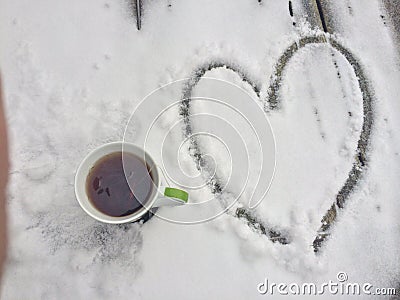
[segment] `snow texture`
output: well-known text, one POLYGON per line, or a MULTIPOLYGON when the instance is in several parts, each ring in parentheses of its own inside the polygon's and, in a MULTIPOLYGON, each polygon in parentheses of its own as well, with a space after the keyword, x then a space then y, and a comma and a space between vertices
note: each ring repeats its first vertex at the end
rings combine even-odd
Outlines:
MULTIPOLYGON (((379 1, 343 0, 331 1, 335 30, 333 37, 353 53, 363 67, 374 93, 374 121, 368 153, 369 165, 331 229, 331 234, 317 256, 313 251, 312 242, 321 224, 321 218, 330 207, 351 170, 363 122, 362 96, 354 70, 343 56, 327 44, 310 45, 297 51, 284 71, 280 94, 281 109, 265 112, 274 132, 276 147, 276 171, 268 194, 254 212, 258 220, 287 233, 291 240, 288 245, 276 244, 228 212, 209 222, 188 226, 171 223, 155 217, 145 224, 107 225, 93 220, 80 209, 74 194, 74 173, 82 158, 94 148, 108 142, 121 140, 131 114, 142 99, 152 91, 172 81, 191 77, 197 68, 211 62, 222 62, 235 66, 251 80, 252 86, 238 74, 224 67, 207 71, 205 76, 229 81, 243 89, 263 109, 263 93, 267 88, 277 60, 291 44, 302 37, 323 34, 305 21, 303 12, 296 12, 302 1, 292 1, 296 19, 290 15, 287 1, 205 0, 144 1, 142 29, 137 32, 128 1, 111 0, 55 1, 1 0, 0 5, 0 59, 10 137, 11 169, 8 197, 9 227, 9 255, 0 296, 5 299, 253 299, 267 297, 258 293, 256 286, 266 278, 275 282, 323 282, 336 279, 338 271, 345 271, 352 282, 368 282, 377 287, 396 287, 400 277, 400 194, 396 187, 400 178, 400 103, 397 99, 400 91, 400 68, 398 54, 390 27, 383 23, 381 16, 383 8, 379 1)), ((226 149, 212 138, 200 137, 201 147, 213 157, 221 182, 226 182, 235 163, 226 159, 226 149)), ((166 145, 161 151, 170 161, 178 157, 185 174, 199 174, 186 147, 178 154, 166 145)), ((155 142, 179 119, 177 107, 164 116, 153 130, 155 142)), ((132 142, 139 139, 148 128, 138 119, 131 120, 128 134, 132 142)), ((227 200, 238 195, 243 175, 235 173, 230 186, 222 195, 227 200)), ((207 187, 191 193, 191 201, 200 203, 215 196, 207 187)), ((255 158, 247 168, 255 170, 260 166, 256 156, 257 144, 245 137, 244 142, 255 158)), ((193 113, 224 112, 202 102, 192 107, 193 113)), ((236 204, 246 206, 254 184, 252 178, 236 204)), ((176 131, 170 138, 169 145, 182 143, 183 133, 176 131)), ((196 211, 169 211, 174 216, 196 217, 196 211)), ((159 159, 160 150, 154 141, 148 148, 159 159)), ((192 92, 201 96, 202 78, 192 92)), ((193 129, 203 125, 193 120, 193 129)), ((163 104, 153 102, 158 109, 163 104)))

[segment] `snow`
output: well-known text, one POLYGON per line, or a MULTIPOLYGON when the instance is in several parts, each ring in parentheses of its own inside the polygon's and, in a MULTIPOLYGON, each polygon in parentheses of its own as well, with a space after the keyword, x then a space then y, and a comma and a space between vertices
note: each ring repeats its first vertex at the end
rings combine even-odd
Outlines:
POLYGON ((268 187, 276 161, 275 175, 267 195, 254 211, 258 219, 288 233, 292 243, 286 245, 274 243, 229 213, 223 213, 211 221, 188 225, 166 222, 165 218, 183 222, 197 221, 223 212, 224 208, 205 184, 207 173, 199 173, 182 137, 179 107, 175 106, 165 112, 149 131, 153 116, 182 97, 182 82, 174 83, 173 88, 151 94, 154 90, 174 81, 190 77, 199 66, 215 61, 237 66, 262 91, 266 90, 278 59, 287 47, 302 36, 320 33, 308 25, 297 12, 302 1, 292 1, 297 25, 293 27, 287 1, 211 1, 175 0, 169 8, 166 1, 145 1, 141 31, 137 31, 127 1, 72 0, 68 1, 4 1, 0 2, 0 59, 11 145, 11 169, 8 199, 10 222, 9 256, 1 291, 3 299, 159 299, 253 299, 267 297, 258 293, 257 286, 265 277, 275 282, 323 282, 336 279, 338 271, 346 271, 351 282, 368 282, 378 287, 396 287, 400 273, 398 181, 400 177, 399 121, 400 105, 397 100, 400 76, 398 53, 389 27, 385 26, 380 16, 383 12, 379 1, 337 0, 332 5, 336 31, 334 37, 354 53, 361 63, 374 90, 374 121, 368 167, 332 229, 332 233, 318 255, 313 254, 312 242, 325 214, 343 185, 352 166, 363 119, 362 97, 354 71, 342 54, 325 44, 311 45, 301 49, 293 56, 284 72, 280 94, 281 108, 263 113, 264 104, 252 87, 231 70, 220 68, 206 72, 204 76, 231 82, 229 97, 222 95, 223 81, 214 86, 203 77, 192 91, 194 96, 219 98, 249 114, 265 144, 262 156, 254 135, 240 116, 228 107, 205 101, 193 102, 192 113, 220 116, 192 117, 192 127, 195 132, 215 133, 219 139, 203 135, 198 139, 202 149, 214 163, 220 179, 226 186, 222 195, 223 203, 247 206, 255 188, 258 196, 268 187), (201 186, 192 190, 190 201, 199 205, 159 210, 160 217, 143 224, 116 226, 98 223, 83 213, 75 199, 73 186, 75 170, 83 157, 97 146, 125 138, 129 141, 142 144, 147 134, 146 148, 173 178, 183 185, 201 186), (263 162, 269 165, 258 186, 256 180, 263 162), (146 106, 130 120, 131 115, 147 95, 146 106), (275 141, 269 139, 272 133, 260 125, 270 122, 275 141))

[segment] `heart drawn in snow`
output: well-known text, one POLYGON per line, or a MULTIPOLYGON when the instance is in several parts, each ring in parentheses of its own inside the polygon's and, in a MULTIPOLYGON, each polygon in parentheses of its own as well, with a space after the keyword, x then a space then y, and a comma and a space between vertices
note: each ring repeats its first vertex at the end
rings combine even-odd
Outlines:
MULTIPOLYGON (((254 92, 261 100, 264 106, 265 112, 279 111, 282 105, 279 93, 283 77, 283 72, 291 59, 297 51, 305 47, 317 44, 324 44, 332 48, 334 52, 339 52, 354 70, 362 96, 362 102, 363 119, 361 132, 358 139, 357 146, 351 169, 347 176, 345 182, 337 192, 332 204, 326 213, 321 218, 322 225, 316 234, 313 243, 314 252, 318 252, 322 245, 329 235, 329 230, 336 220, 337 214, 340 210, 344 208, 347 200, 357 185, 358 182, 366 169, 368 161, 368 147, 370 140, 371 128, 373 124, 373 94, 369 83, 360 64, 354 55, 346 48, 334 39, 324 36, 309 36, 303 38, 289 46, 279 59, 271 78, 269 87, 265 95, 262 95, 261 90, 256 84, 252 83, 248 76, 237 66, 223 62, 212 62, 197 69, 191 79, 188 81, 184 90, 180 108, 180 115, 183 117, 185 125, 184 134, 190 140, 191 155, 198 168, 207 164, 207 160, 204 159, 204 150, 195 137, 191 137, 193 128, 191 120, 192 98, 193 91, 206 72, 220 68, 226 68, 236 73, 243 81, 248 83, 252 88, 254 92)), ((286 233, 278 230, 272 226, 266 225, 255 217, 251 209, 243 208, 238 208, 234 213, 236 217, 243 218, 251 226, 257 228, 274 242, 278 242, 282 244, 286 244, 290 243, 290 236, 286 233)), ((208 182, 208 185, 214 195, 218 196, 223 193, 222 185, 217 179, 208 182)))

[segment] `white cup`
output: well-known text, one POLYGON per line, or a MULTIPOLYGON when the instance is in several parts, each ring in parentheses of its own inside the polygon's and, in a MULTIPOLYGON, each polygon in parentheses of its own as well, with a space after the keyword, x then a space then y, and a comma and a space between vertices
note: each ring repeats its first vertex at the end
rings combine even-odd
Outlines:
POLYGON ((152 207, 169 206, 176 206, 185 204, 188 200, 188 193, 179 189, 161 186, 160 174, 159 170, 149 153, 134 144, 123 142, 113 142, 101 146, 88 154, 82 161, 77 170, 75 178, 75 191, 76 197, 80 205, 85 212, 96 220, 106 223, 115 224, 119 224, 137 221, 147 213, 152 207), (98 210, 89 199, 86 190, 86 182, 88 174, 97 161, 107 155, 116 152, 129 153, 141 158, 149 167, 154 184, 149 199, 146 203, 142 203, 142 207, 130 215, 119 217, 110 216, 98 210))

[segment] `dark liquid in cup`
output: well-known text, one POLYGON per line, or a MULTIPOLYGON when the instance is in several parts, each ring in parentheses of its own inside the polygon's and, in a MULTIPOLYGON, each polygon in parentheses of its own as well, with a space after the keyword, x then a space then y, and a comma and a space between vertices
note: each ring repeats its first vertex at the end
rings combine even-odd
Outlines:
POLYGON ((146 163, 139 157, 133 154, 128 153, 116 152, 105 156, 97 161, 88 174, 86 181, 86 191, 89 199, 96 208, 103 213, 110 216, 117 217, 126 216, 136 212, 143 206, 141 203, 146 203, 149 199, 151 195, 153 187, 153 182, 150 169, 146 163), (122 159, 125 161, 123 166, 122 159))

